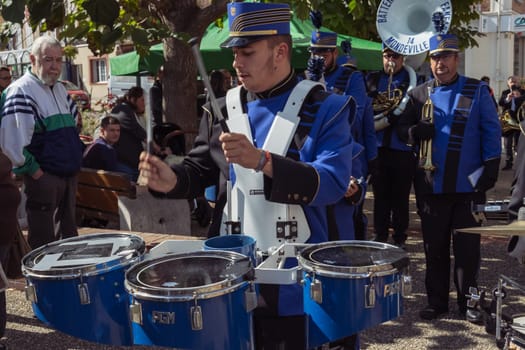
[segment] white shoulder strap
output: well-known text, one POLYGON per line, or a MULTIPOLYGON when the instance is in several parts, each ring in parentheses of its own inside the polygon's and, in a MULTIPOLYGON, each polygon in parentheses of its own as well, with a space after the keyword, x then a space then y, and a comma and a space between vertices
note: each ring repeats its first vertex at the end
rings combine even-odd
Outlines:
POLYGON ((306 97, 316 86, 320 86, 324 91, 326 89, 322 83, 309 80, 306 79, 299 82, 293 90, 283 110, 280 114, 283 118, 289 119, 297 117, 303 104, 306 97))
MULTIPOLYGON (((298 115, 307 96, 311 90, 318 86, 324 90, 324 85, 320 83, 309 80, 303 80, 296 85, 287 101, 283 110, 278 113, 272 125, 262 149, 264 149, 276 154, 284 155, 288 149, 296 129, 300 121, 298 115)), ((243 111, 241 97, 241 86, 231 89, 227 92, 226 99, 228 118, 227 124, 231 131, 245 134, 249 140, 252 140, 251 132, 248 117, 243 111)))
POLYGON ((263 149, 268 150, 273 153, 281 155, 285 155, 290 145, 300 121, 299 113, 306 98, 312 89, 318 86, 324 89, 324 85, 320 83, 309 80, 302 80, 293 90, 287 101, 285 106, 282 112, 278 112, 276 116, 263 146, 263 149))
POLYGON ((243 112, 241 97, 241 92, 242 86, 238 86, 228 91, 226 97, 226 104, 228 116, 227 123, 230 131, 243 134, 247 136, 249 140, 253 140, 252 139, 251 131, 247 114, 243 112))

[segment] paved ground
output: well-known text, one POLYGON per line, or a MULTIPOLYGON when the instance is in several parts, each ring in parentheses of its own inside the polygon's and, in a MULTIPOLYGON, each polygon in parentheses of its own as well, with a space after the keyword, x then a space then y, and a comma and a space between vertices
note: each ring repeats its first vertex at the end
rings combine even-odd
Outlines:
MULTIPOLYGON (((412 219, 407 248, 411 261, 411 272, 413 279, 413 294, 405 303, 404 313, 401 317, 369 329, 361 334, 361 348, 373 350, 378 349, 481 349, 497 349, 494 336, 486 333, 484 327, 471 324, 459 318, 455 312, 455 295, 451 292, 450 312, 447 316, 431 322, 423 322, 417 317, 418 310, 427 304, 423 286, 424 264, 421 235, 419 231, 419 222, 416 215, 412 200, 412 219)), ((118 350, 131 349, 162 349, 157 347, 123 347, 107 346, 81 341, 48 328, 32 316, 30 304, 25 299, 22 289, 23 282, 13 284, 14 288, 8 289, 8 322, 5 340, 12 350, 42 350, 46 349, 67 350, 94 349, 118 350)), ((506 254, 507 238, 482 236, 482 267, 480 277, 480 287, 490 292, 495 286, 500 274, 505 274, 520 282, 525 282, 525 268, 506 254)), ((504 309, 510 314, 525 313, 525 291, 509 288, 507 297, 504 301, 504 309)), ((505 199, 508 195, 512 172, 502 172, 498 186, 488 194, 491 199, 505 199)))

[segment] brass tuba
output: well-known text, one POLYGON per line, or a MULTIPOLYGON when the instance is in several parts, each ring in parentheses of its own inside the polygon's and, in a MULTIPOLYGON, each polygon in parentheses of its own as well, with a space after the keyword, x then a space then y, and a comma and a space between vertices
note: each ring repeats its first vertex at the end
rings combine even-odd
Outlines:
MULTIPOLYGON (((383 43, 392 50, 405 56, 404 68, 408 71, 410 80, 407 92, 417 85, 417 77, 415 71, 423 62, 427 55, 429 38, 438 32, 447 32, 452 18, 452 9, 451 0, 381 0, 376 16, 376 26, 383 43), (441 15, 443 28, 436 30, 433 17, 437 14, 441 15)), ((390 124, 386 117, 391 111, 394 115, 400 115, 404 110, 409 99, 407 95, 401 98, 402 94, 395 93, 379 94, 374 100, 374 118, 376 132, 385 128, 390 124), (378 107, 386 107, 382 112, 378 107)))
POLYGON ((393 76, 395 69, 395 63, 391 61, 389 62, 388 71, 389 77, 387 91, 377 94, 372 103, 373 109, 375 113, 380 113, 381 117, 385 116, 396 107, 400 102, 402 98, 403 92, 397 88, 392 90, 392 82, 393 76))

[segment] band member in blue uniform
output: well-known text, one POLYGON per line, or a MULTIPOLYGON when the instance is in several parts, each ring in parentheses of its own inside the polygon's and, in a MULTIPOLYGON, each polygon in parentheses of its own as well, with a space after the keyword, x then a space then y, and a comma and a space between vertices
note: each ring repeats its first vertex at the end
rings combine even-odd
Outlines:
MULTIPOLYGON (((336 217, 334 206, 343 204, 341 200, 346 192, 350 177, 353 144, 348 120, 355 111, 355 103, 352 98, 325 92, 319 85, 309 91, 302 108, 298 111, 299 123, 293 135, 282 134, 282 128, 272 128, 272 124, 283 119, 277 113, 283 110, 295 87, 315 83, 298 78, 291 67, 292 41, 290 34, 290 7, 286 4, 239 2, 228 3, 230 37, 221 45, 233 50, 233 67, 241 85, 229 91, 226 97, 218 100, 219 107, 227 117, 229 131, 224 132, 218 115, 207 105, 194 146, 181 164, 169 167, 157 157, 143 153, 139 167, 149 188, 160 196, 172 198, 192 198, 202 193, 206 187, 219 183, 215 212, 222 213, 227 199, 227 178, 233 181, 232 196, 248 180, 256 184, 243 194, 244 203, 231 201, 232 212, 242 204, 245 215, 238 218, 232 215, 232 220, 239 219, 244 232, 256 238, 258 244, 269 239, 275 239, 276 223, 269 212, 250 207, 254 203, 260 206, 282 205, 286 208, 300 208, 303 212, 310 235, 306 242, 314 243, 347 238, 349 232, 337 232, 338 222, 353 219, 346 216, 336 217), (275 149, 274 140, 290 139, 289 147, 282 152, 269 152, 268 148, 275 149), (244 230, 254 220, 273 227, 273 231, 253 226, 253 231, 244 230), (238 102, 241 106, 232 111, 238 102), (235 131, 244 127, 243 133, 235 131), (257 217, 249 216, 252 211, 257 217)), ((255 341, 257 349, 305 349, 305 321, 302 303, 302 290, 300 285, 285 286, 259 285, 261 299, 255 313, 255 341)), ((219 218, 214 217, 214 235, 223 233, 219 218)))
POLYGON ((438 34, 429 39, 431 68, 434 78, 409 92, 411 99, 399 123, 399 135, 410 144, 424 144, 429 151, 420 153, 420 165, 416 172, 415 183, 418 208, 421 221, 426 261, 425 283, 429 305, 420 311, 420 317, 426 320, 432 320, 449 311, 450 242, 452 238, 454 258, 454 281, 457 291, 458 312, 470 321, 478 322, 482 319, 479 310, 467 309, 467 296, 470 287, 476 287, 480 264, 480 235, 459 233, 455 229, 479 225, 471 213, 472 204, 485 203, 485 192, 494 186, 497 179, 501 152, 501 130, 496 109, 490 95, 489 86, 478 80, 459 75, 456 70, 459 62, 457 36, 450 34, 438 34), (423 107, 426 101, 433 103, 433 112, 423 113, 423 107), (423 163, 431 165, 423 169, 423 163))
MULTIPOLYGON (((342 47, 345 55, 339 56, 337 45, 337 34, 333 32, 321 31, 322 17, 318 10, 310 14, 313 24, 318 28, 312 32, 309 51, 315 56, 320 56, 324 58, 324 72, 323 77, 327 90, 339 94, 352 96, 357 104, 357 112, 354 119, 350 121, 352 128, 352 134, 354 141, 362 145, 363 149, 360 153, 358 162, 361 166, 360 170, 354 169, 353 177, 358 181, 353 184, 360 187, 359 191, 364 194, 366 190, 366 183, 363 179, 368 173, 368 167, 373 165, 377 156, 377 148, 370 101, 367 95, 364 76, 355 66, 354 61, 350 59, 351 51, 351 44, 347 42, 342 47)), ((362 209, 362 200, 353 208, 354 222, 355 239, 365 239, 367 222, 362 209)))
POLYGON ((411 85, 415 86, 417 82, 411 82, 411 77, 408 68, 403 65, 404 56, 391 50, 385 46, 383 50, 383 71, 369 73, 366 78, 368 93, 373 100, 376 128, 378 155, 375 168, 372 173, 372 183, 374 198, 374 224, 375 240, 381 242, 388 242, 389 226, 392 225, 394 243, 404 249, 409 221, 409 197, 413 179, 413 172, 415 168, 415 157, 413 148, 400 140, 394 129, 400 115, 396 111, 399 105, 393 102, 396 98, 399 104, 411 85), (398 93, 394 98, 394 90, 398 93), (390 97, 388 91, 392 92, 390 97))

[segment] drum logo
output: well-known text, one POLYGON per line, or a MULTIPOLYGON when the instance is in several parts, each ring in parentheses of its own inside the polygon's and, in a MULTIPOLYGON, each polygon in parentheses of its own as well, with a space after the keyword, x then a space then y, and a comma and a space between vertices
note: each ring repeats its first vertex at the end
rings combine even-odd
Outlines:
POLYGON ((156 311, 152 311, 152 320, 154 323, 165 324, 174 324, 175 322, 175 312, 156 311))

